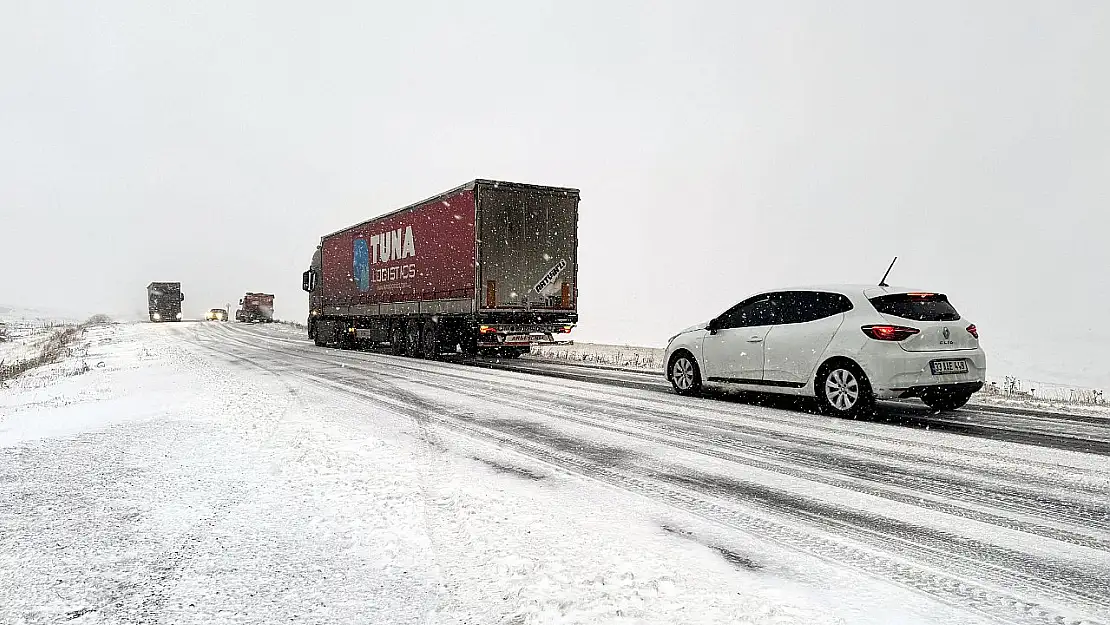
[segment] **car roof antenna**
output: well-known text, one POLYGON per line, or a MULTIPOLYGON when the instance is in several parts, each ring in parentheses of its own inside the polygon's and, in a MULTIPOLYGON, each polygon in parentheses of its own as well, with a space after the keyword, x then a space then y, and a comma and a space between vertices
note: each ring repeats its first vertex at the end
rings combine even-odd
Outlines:
POLYGON ((884 274, 878 286, 883 287, 889 287, 889 285, 885 282, 898 257, 895 256, 888 268, 884 274))

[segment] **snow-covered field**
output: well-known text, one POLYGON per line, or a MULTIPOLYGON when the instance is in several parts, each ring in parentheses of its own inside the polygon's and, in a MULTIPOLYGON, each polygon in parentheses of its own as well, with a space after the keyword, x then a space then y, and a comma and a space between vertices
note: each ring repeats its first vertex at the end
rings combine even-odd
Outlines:
POLYGON ((0 364, 4 363, 9 364, 21 361, 34 356, 47 341, 54 332, 54 328, 39 326, 13 325, 7 327, 7 340, 0 340, 0 364))
POLYGON ((8 305, 0 305, 0 322, 15 326, 32 325, 78 323, 84 319, 69 312, 51 309, 27 307, 20 307, 8 305))

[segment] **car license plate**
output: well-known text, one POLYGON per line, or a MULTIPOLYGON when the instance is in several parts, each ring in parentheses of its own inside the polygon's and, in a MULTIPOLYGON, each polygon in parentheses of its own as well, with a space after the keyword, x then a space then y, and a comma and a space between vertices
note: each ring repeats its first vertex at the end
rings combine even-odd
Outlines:
POLYGON ((527 335, 507 335, 504 343, 523 343, 530 344, 530 337, 527 335))
POLYGON ((968 372, 968 366, 966 360, 960 359, 955 360, 935 360, 930 362, 931 370, 933 375, 960 374, 968 372))

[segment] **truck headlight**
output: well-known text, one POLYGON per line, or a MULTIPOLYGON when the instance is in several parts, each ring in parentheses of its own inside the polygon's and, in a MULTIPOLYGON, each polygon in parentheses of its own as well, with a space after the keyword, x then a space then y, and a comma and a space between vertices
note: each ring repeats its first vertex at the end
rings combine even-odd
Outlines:
POLYGON ((153 315, 153 319, 156 320, 156 321, 161 319, 161 317, 159 313, 154 313, 153 315))
POLYGON ((182 318, 182 314, 183 313, 179 312, 176 314, 176 318, 177 320, 181 320, 182 318))

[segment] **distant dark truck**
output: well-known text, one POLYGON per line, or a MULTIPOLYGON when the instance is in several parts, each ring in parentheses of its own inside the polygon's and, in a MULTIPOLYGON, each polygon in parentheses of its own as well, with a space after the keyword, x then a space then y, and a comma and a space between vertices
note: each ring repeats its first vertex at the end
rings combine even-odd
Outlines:
POLYGON ((273 321, 274 299, 274 294, 256 293, 248 292, 240 301, 241 308, 236 311, 236 320, 242 322, 263 322, 268 323, 273 321))
POLYGON ((320 346, 389 345, 394 354, 431 358, 445 353, 490 354, 514 358, 530 350, 532 345, 554 342, 554 335, 569 332, 577 322, 577 228, 580 191, 575 189, 483 180, 476 180, 420 202, 322 237, 308 269, 302 276, 302 288, 309 293, 308 335, 320 346))
POLYGON ((181 282, 152 282, 147 286, 148 296, 148 311, 151 322, 176 322, 182 320, 182 309, 181 305, 184 300, 184 295, 181 291, 181 282))

